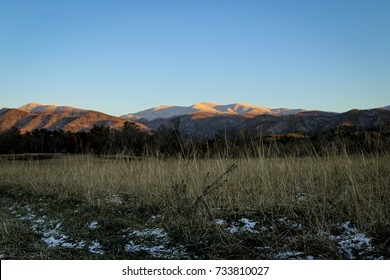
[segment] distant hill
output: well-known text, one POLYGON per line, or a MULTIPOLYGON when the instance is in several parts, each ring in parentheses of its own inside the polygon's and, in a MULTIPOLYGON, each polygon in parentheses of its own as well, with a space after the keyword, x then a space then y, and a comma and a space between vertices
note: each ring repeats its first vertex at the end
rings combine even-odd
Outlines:
MULTIPOLYGON (((31 103, 15 109, 2 108, 0 112, 0 131, 6 130, 12 127, 18 128, 22 133, 36 129, 44 128, 50 130, 56 130, 61 129, 65 131, 77 132, 82 131, 88 131, 95 125, 108 126, 112 128, 120 129, 126 120, 118 117, 107 115, 107 114, 91 110, 81 109, 68 106, 42 105, 41 104, 31 103)), ((141 128, 147 130, 146 126, 139 124, 141 128)))
POLYGON ((131 120, 136 120, 144 124, 154 131, 162 125, 170 126, 169 118, 176 116, 180 116, 181 123, 180 128, 183 135, 194 135, 212 137, 219 131, 229 129, 236 127, 246 127, 260 132, 265 135, 286 133, 291 132, 298 132, 312 134, 319 132, 323 132, 341 126, 353 126, 358 127, 364 130, 374 129, 384 125, 390 121, 390 106, 375 109, 365 110, 353 110, 343 113, 339 113, 319 111, 312 111, 301 109, 291 109, 285 108, 273 109, 265 107, 243 104, 239 103, 227 105, 221 105, 210 103, 200 103, 188 107, 180 106, 159 106, 135 113, 122 116, 124 118, 131 120))
POLYGON ((286 115, 298 113, 304 111, 303 109, 292 109, 284 108, 274 109, 258 106, 239 103, 225 105, 221 105, 205 102, 186 107, 187 106, 173 106, 165 105, 148 109, 139 112, 120 116, 123 118, 131 120, 138 120, 143 119, 149 121, 161 118, 170 118, 174 116, 178 116, 196 114, 218 115, 229 116, 245 115, 247 117, 252 117, 265 114, 276 115, 286 115))
MULTIPOLYGON (((324 132, 341 126, 350 127, 357 127, 362 130, 373 130, 390 123, 390 110, 376 109, 368 110, 353 110, 343 113, 336 113, 316 111, 305 111, 300 113, 287 115, 280 115, 264 114, 251 117, 244 115, 219 115, 201 114, 197 113, 189 115, 184 115, 180 116, 181 123, 180 128, 183 135, 194 135, 211 138, 219 131, 227 130, 234 128, 245 127, 259 132, 264 135, 282 134, 286 133, 295 132, 304 133, 309 135, 324 132)), ((161 118, 150 121, 143 121, 143 123, 151 129, 156 130, 162 125, 170 125, 170 120, 161 118)))
POLYGON ((122 128, 126 120, 135 121, 142 129, 146 131, 159 129, 162 125, 170 126, 170 118, 176 116, 180 118, 180 130, 183 135, 193 135, 210 138, 214 137, 216 133, 227 129, 243 127, 258 131, 264 135, 279 134, 293 132, 312 134, 329 130, 341 126, 353 126, 363 130, 372 130, 381 127, 390 127, 390 106, 375 109, 363 110, 353 110, 343 113, 312 111, 301 109, 272 109, 265 107, 237 103, 228 105, 221 105, 210 103, 201 103, 190 106, 161 106, 145 110, 137 113, 124 115, 120 117, 108 115, 104 113, 91 110, 76 108, 69 106, 44 105, 32 103, 16 108, 0 108, 0 132, 13 127, 20 129, 22 133, 36 129, 44 128, 50 130, 61 130, 74 132, 90 130, 94 125, 104 126, 118 129, 122 128))

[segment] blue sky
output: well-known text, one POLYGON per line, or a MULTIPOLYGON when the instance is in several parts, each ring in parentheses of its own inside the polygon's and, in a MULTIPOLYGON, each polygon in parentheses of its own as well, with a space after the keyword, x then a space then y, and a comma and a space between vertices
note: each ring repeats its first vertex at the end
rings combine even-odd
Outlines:
POLYGON ((162 104, 189 105, 205 101, 223 104, 240 102, 275 108, 281 107, 344 111, 354 108, 370 108, 390 105, 390 0, 330 0, 324 1, 304 0, 197 0, 167 1, 137 0, 0 0, 0 107, 17 107, 30 102, 65 105, 98 110, 117 115, 134 112, 162 104))

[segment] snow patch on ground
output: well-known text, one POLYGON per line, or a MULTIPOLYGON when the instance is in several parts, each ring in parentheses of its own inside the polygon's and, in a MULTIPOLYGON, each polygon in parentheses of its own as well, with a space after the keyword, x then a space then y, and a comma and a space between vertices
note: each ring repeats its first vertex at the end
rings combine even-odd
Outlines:
MULTIPOLYGON (((72 239, 64 233, 63 224, 58 221, 49 219, 41 210, 34 212, 30 207, 17 205, 9 208, 10 212, 21 221, 27 221, 30 225, 30 229, 41 237, 42 242, 51 248, 58 247, 69 249, 83 249, 88 251, 93 254, 104 255, 105 253, 104 248, 98 240, 91 241, 77 240, 72 239)), ((124 250, 129 253, 143 253, 148 254, 156 258, 175 259, 191 258, 185 246, 173 242, 166 231, 163 228, 157 227, 152 228, 136 229, 129 228, 122 231, 122 236, 125 240, 124 250)), ((344 258, 349 260, 360 259, 373 259, 375 250, 370 237, 366 234, 359 231, 350 221, 335 226, 338 228, 336 235, 328 232, 322 231, 317 234, 329 240, 333 241, 344 258)), ((240 234, 269 234, 272 236, 274 230, 278 230, 279 226, 274 228, 263 226, 261 221, 252 220, 243 216, 242 218, 228 222, 223 219, 215 219, 215 224, 219 226, 228 233, 233 235, 240 234)), ((271 243, 265 243, 253 248, 258 253, 265 255, 277 260, 290 259, 303 259, 312 260, 318 257, 310 255, 306 256, 304 252, 295 251, 296 246, 292 247, 293 237, 289 236, 284 236, 283 241, 285 245, 276 250, 271 243)), ((281 225, 294 229, 298 231, 302 230, 303 225, 287 217, 276 218, 275 222, 281 225)), ((98 221, 92 220, 83 224, 91 230, 95 230, 100 227, 98 221)), ((151 221, 157 221, 163 218, 160 214, 151 217, 151 221)), ((4 253, 0 251, 0 260, 6 257, 4 253)))
POLYGON ((330 239, 337 242, 339 249, 340 253, 344 255, 347 259, 351 260, 358 259, 365 255, 372 253, 375 249, 371 243, 371 238, 366 235, 366 234, 359 232, 357 228, 353 227, 349 221, 340 225, 339 228, 341 230, 341 234, 337 235, 330 235, 330 239))
POLYGON ((168 235, 163 228, 148 228, 147 229, 141 230, 136 230, 129 233, 129 236, 137 237, 142 238, 153 238, 166 241, 169 239, 168 235))
MULTIPOLYGON (((350 260, 363 258, 368 259, 373 258, 374 249, 371 238, 361 232, 349 222, 346 222, 338 226, 340 234, 336 235, 332 235, 328 232, 320 233, 336 243, 340 252, 345 258, 350 260)), ((272 227, 268 228, 264 226, 260 227, 261 222, 253 221, 247 218, 242 218, 237 221, 227 222, 223 219, 216 219, 215 223, 227 232, 231 234, 237 234, 250 233, 255 234, 271 232, 274 230, 272 227)), ((287 244, 277 253, 271 246, 263 246, 255 247, 256 250, 263 254, 271 254, 273 259, 303 259, 312 260, 316 257, 311 255, 305 256, 304 252, 291 250, 291 246, 289 244, 295 239, 291 236, 287 236, 283 239, 287 244)), ((276 218, 276 222, 282 225, 299 231, 303 229, 303 225, 292 220, 287 217, 276 218)))
POLYGON ((281 224, 283 224, 295 229, 300 230, 302 229, 302 225, 291 220, 286 217, 282 217, 284 218, 278 218, 277 221, 281 224))
POLYGON ((158 221, 163 219, 163 216, 161 215, 153 215, 152 217, 151 215, 151 220, 154 221, 158 221))
POLYGON ((30 207, 26 206, 15 206, 8 209, 16 216, 16 217, 23 221, 27 221, 31 223, 30 227, 33 232, 41 236, 41 239, 49 248, 58 247, 77 249, 82 249, 85 245, 85 241, 80 241, 70 242, 70 238, 62 232, 63 227, 61 223, 55 221, 49 220, 46 215, 39 217, 32 211, 30 207))
POLYGON ((56 247, 61 246, 64 242, 65 244, 68 237, 65 234, 61 233, 62 227, 61 223, 56 224, 54 228, 50 228, 49 226, 45 226, 42 224, 37 224, 33 221, 32 220, 33 224, 31 228, 32 228, 34 232, 44 235, 41 239, 42 241, 48 245, 48 247, 56 247))
POLYGON ((88 248, 89 252, 95 254, 104 255, 105 252, 104 251, 102 246, 99 241, 95 240, 96 241, 92 241, 92 243, 88 248))
POLYGON ((88 228, 91 230, 94 230, 98 228, 99 226, 98 222, 96 221, 92 221, 88 224, 88 228))
POLYGON ((301 252, 291 251, 284 251, 286 252, 281 252, 275 255, 274 258, 274 259, 279 260, 299 259, 303 259, 302 258, 301 256, 305 253, 301 252))
POLYGON ((242 218, 237 222, 233 221, 229 226, 228 223, 222 219, 216 219, 215 222, 218 225, 224 228, 224 230, 232 234, 252 233, 255 234, 268 231, 269 229, 263 226, 261 227, 256 227, 259 222, 249 220, 248 218, 242 218))
POLYGON ((186 250, 184 246, 180 245, 175 247, 170 248, 165 245, 159 245, 151 246, 147 244, 139 244, 135 242, 131 241, 130 242, 130 243, 125 245, 125 251, 129 253, 132 253, 145 252, 157 258, 162 257, 167 257, 171 259, 179 258, 186 254, 185 251, 186 250))
POLYGON ((61 244, 61 247, 71 249, 81 249, 85 247, 85 241, 81 240, 83 241, 81 241, 74 243, 69 242, 65 242, 61 244))
POLYGON ((172 247, 171 241, 168 235, 164 229, 160 228, 148 228, 141 230, 125 229, 123 237, 129 238, 133 239, 129 243, 125 245, 125 251, 129 253, 135 253, 144 252, 149 254, 156 258, 160 258, 162 257, 171 259, 184 258, 182 257, 188 258, 185 247, 181 245, 176 245, 172 247))

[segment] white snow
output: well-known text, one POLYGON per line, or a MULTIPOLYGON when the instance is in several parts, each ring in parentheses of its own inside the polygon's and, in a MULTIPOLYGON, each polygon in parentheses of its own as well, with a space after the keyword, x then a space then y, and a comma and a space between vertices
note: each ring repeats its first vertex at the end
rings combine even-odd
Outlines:
POLYGON ((277 221, 282 224, 286 225, 290 227, 298 230, 302 229, 302 225, 291 220, 286 217, 282 217, 284 218, 278 218, 277 221))
POLYGON ((30 207, 26 206, 22 207, 22 206, 14 207, 9 208, 12 213, 21 220, 25 221, 29 221, 31 224, 30 229, 35 233, 42 236, 41 239, 47 246, 51 248, 56 247, 71 248, 82 249, 85 245, 85 241, 80 241, 70 242, 69 240, 70 238, 62 232, 63 227, 61 223, 50 220, 48 218, 46 215, 39 217, 32 211, 30 207))
POLYGON ((148 246, 145 244, 137 244, 132 241, 129 244, 125 245, 125 251, 129 253, 135 253, 143 251, 149 253, 150 255, 157 256, 161 255, 167 252, 167 248, 165 248, 165 245, 149 246, 148 246))
POLYGON ((88 248, 89 252, 95 254, 104 255, 105 252, 104 251, 102 246, 99 241, 95 240, 96 241, 92 241, 92 243, 88 248))
POLYGON ((303 255, 303 253, 301 252, 292 251, 288 251, 284 252, 281 252, 275 255, 274 258, 274 259, 279 260, 298 259, 301 259, 301 257, 299 257, 303 255))
POLYGON ((263 226, 260 227, 256 225, 260 222, 258 222, 249 220, 248 218, 244 218, 239 219, 238 222, 233 221, 229 226, 225 226, 229 224, 228 223, 222 219, 216 219, 215 222, 218 225, 225 228, 226 231, 232 234, 240 234, 248 232, 251 233, 255 233, 255 234, 263 232, 267 232, 269 229, 263 226))
POLYGON ((240 221, 243 225, 241 229, 243 231, 254 233, 258 233, 258 231, 253 229, 255 228, 255 227, 258 222, 254 222, 249 220, 250 219, 245 218, 241 218, 240 221))
POLYGON ((233 224, 229 227, 225 229, 232 234, 235 234, 240 232, 240 229, 235 225, 237 224, 233 224))
POLYGON ((124 231, 127 235, 128 236, 133 237, 144 238, 148 238, 152 237, 154 239, 162 239, 166 240, 168 239, 168 235, 163 228, 147 228, 143 230, 134 230, 128 229, 124 231))
POLYGON ((82 240, 83 241, 76 242, 78 243, 65 242, 61 244, 61 247, 71 249, 81 249, 85 247, 86 243, 86 242, 82 240))
POLYGON ((62 227, 61 223, 57 224, 54 229, 50 229, 49 227, 45 227, 44 229, 38 229, 38 224, 34 223, 32 227, 32 228, 35 232, 43 234, 42 241, 48 245, 50 247, 54 247, 61 246, 64 242, 65 244, 68 237, 64 234, 59 231, 63 228, 62 227))
MULTIPOLYGON (((340 252, 347 259, 358 259, 360 258, 371 259, 375 257, 370 256, 374 251, 371 238, 364 233, 361 232, 348 221, 339 225, 340 233, 339 235, 332 235, 328 232, 320 232, 319 235, 323 235, 336 242, 340 252)), ((264 227, 259 227, 259 222, 248 219, 243 217, 237 221, 233 221, 229 223, 222 219, 216 219, 215 223, 220 226, 226 231, 231 234, 241 234, 246 232, 255 233, 266 232, 272 230, 263 226, 264 227)), ((295 251, 289 249, 289 245, 287 245, 279 252, 275 252, 273 258, 276 259, 304 259, 311 260, 315 259, 315 256, 309 255, 305 256, 304 252, 295 251)), ((287 217, 282 217, 275 220, 279 223, 297 230, 302 230, 303 225, 292 220, 287 217)), ((256 247, 255 249, 261 252, 273 252, 272 248, 268 246, 256 247)), ((287 240, 293 238, 288 236, 284 238, 287 240)))
POLYGON ((371 243, 371 238, 367 237, 364 233, 359 232, 355 227, 351 226, 351 222, 349 221, 344 223, 339 227, 343 232, 339 235, 330 235, 330 239, 337 242, 339 249, 340 253, 347 257, 346 258, 351 260, 359 258, 359 257, 368 253, 372 253, 374 249, 371 243))
POLYGON ((129 253, 136 253, 142 251, 146 249, 146 250, 149 248, 145 247, 145 248, 140 244, 136 244, 132 241, 130 241, 130 243, 125 245, 125 251, 129 253))
MULTIPOLYGON (((29 206, 14 206, 9 208, 10 212, 20 220, 29 222, 31 230, 35 233, 41 236, 42 242, 51 248, 58 247, 69 249, 80 249, 87 248, 90 253, 102 255, 105 253, 102 246, 98 240, 91 241, 77 240, 72 239, 64 233, 63 226, 61 222, 49 219, 46 215, 42 215, 40 210, 38 215, 29 206)), ((124 238, 128 238, 128 243, 124 246, 124 250, 129 253, 133 253, 144 252, 158 258, 160 257, 172 259, 179 258, 188 258, 185 246, 181 245, 173 244, 168 234, 163 228, 157 227, 152 228, 138 229, 133 229, 129 228, 122 231, 124 238)), ((349 220, 337 226, 340 233, 332 235, 328 232, 322 231, 318 233, 335 242, 340 252, 345 258, 351 260, 364 258, 369 260, 374 252, 371 238, 364 233, 360 232, 349 220)), ((271 231, 272 229, 261 225, 261 222, 243 217, 237 220, 228 222, 223 219, 215 219, 215 224, 230 234, 258 234, 271 231)), ((256 250, 273 254, 273 259, 303 259, 312 260, 316 257, 310 255, 306 256, 303 252, 294 251, 286 245, 280 252, 276 252, 269 246, 259 247, 255 247, 256 250)), ((286 217, 282 217, 275 220, 279 223, 298 230, 303 229, 302 225, 286 217)), ((93 220, 85 224, 91 230, 96 230, 99 226, 98 221, 93 220)), ((159 215, 155 215, 150 218, 154 221, 163 218, 159 215)), ((4 253, 0 251, 0 260, 5 258, 4 253)))
POLYGON ((185 247, 181 245, 177 245, 173 247, 170 246, 170 239, 168 235, 163 228, 147 228, 142 230, 136 230, 128 229, 123 232, 125 233, 124 237, 129 237, 133 239, 124 247, 125 251, 129 253, 135 253, 144 252, 149 254, 155 257, 163 257, 167 258, 172 259, 183 257, 188 258, 185 247))
POLYGON ((185 247, 181 245, 174 247, 170 248, 163 244, 164 245, 153 245, 141 244, 130 241, 129 243, 125 245, 125 251, 129 253, 135 253, 144 252, 149 254, 155 257, 165 257, 170 259, 174 259, 180 257, 188 257, 186 252, 186 248, 185 247))
POLYGON ((153 215, 152 217, 151 215, 151 220, 155 221, 163 219, 163 216, 161 215, 153 215))
POLYGON ((88 228, 92 230, 94 230, 98 228, 99 226, 98 222, 96 221, 92 221, 88 224, 88 228))
POLYGON ((254 229, 254 228, 257 222, 252 222, 248 221, 248 223, 242 222, 241 220, 239 221, 243 223, 243 225, 238 224, 240 223, 233 222, 230 226, 225 229, 232 234, 242 233, 246 232, 253 233, 258 233, 260 232, 254 229))
POLYGON ((250 219, 242 217, 238 222, 233 221, 228 227, 228 223, 222 219, 216 219, 215 222, 218 225, 222 227, 228 232, 232 234, 236 234, 249 233, 257 234, 261 232, 265 232, 269 230, 269 229, 263 226, 261 227, 256 227, 256 226, 259 222, 248 220, 250 219))
POLYGON ((215 221, 217 225, 222 226, 226 224, 226 222, 222 219, 216 219, 215 221))

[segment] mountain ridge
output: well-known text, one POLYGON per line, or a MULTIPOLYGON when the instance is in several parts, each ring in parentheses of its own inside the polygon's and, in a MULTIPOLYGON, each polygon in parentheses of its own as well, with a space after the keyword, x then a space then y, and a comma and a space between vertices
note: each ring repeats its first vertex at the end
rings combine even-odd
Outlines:
POLYGON ((339 126, 355 126, 364 129, 372 129, 376 127, 390 125, 390 106, 364 110, 353 109, 343 113, 328 112, 312 110, 280 108, 276 109, 239 103, 224 105, 204 102, 188 106, 180 106, 164 105, 140 111, 138 115, 123 118, 109 115, 98 111, 77 108, 70 106, 45 105, 36 103, 30 103, 17 108, 0 108, 0 132, 15 127, 23 133, 36 129, 61 130, 73 132, 88 131, 95 125, 108 126, 114 129, 121 129, 126 121, 134 121, 143 131, 158 130, 162 125, 171 126, 170 119, 174 116, 180 117, 180 130, 183 135, 196 135, 202 137, 214 137, 219 131, 237 127, 246 127, 264 134, 283 133, 293 132, 312 133, 333 129, 339 126), (142 118, 142 111, 156 118, 142 118))
MULTIPOLYGON (((0 109, 0 132, 15 127, 23 133, 36 129, 61 130, 73 132, 88 131, 96 125, 110 127, 114 129, 121 129, 126 121, 126 120, 97 111, 77 108, 69 106, 46 105, 35 103, 30 103, 17 108, 4 108, 0 109)), ((137 123, 142 130, 148 131, 149 129, 143 124, 137 123)))
POLYGON ((236 103, 223 105, 207 102, 203 102, 187 106, 178 106, 164 105, 147 109, 134 113, 126 114, 119 117, 130 120, 137 120, 144 119, 148 121, 161 118, 170 118, 175 116, 188 115, 198 113, 211 113, 217 115, 241 115, 254 116, 263 114, 280 115, 286 115, 293 114, 305 111, 305 109, 297 109, 281 108, 273 109, 266 107, 241 103, 236 103))
POLYGON ((34 113, 39 114, 44 113, 48 114, 52 113, 67 112, 71 112, 75 114, 85 111, 91 111, 93 110, 89 110, 77 108, 70 106, 61 106, 44 104, 34 103, 28 103, 28 104, 18 107, 19 110, 24 111, 28 113, 34 113))

